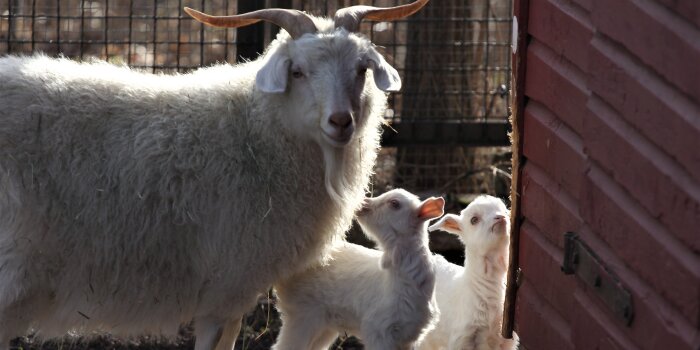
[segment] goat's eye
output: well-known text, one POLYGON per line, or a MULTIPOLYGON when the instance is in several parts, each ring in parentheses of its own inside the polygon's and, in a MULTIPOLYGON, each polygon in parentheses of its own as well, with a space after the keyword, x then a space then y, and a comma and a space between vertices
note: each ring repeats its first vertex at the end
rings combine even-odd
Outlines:
POLYGON ((357 75, 360 76, 364 76, 366 74, 367 68, 368 67, 359 67, 357 71, 357 75))
POLYGON ((389 201, 389 204, 392 209, 397 210, 401 208, 401 204, 398 200, 394 199, 393 199, 389 201))
POLYGON ((475 217, 472 217, 470 221, 472 225, 474 225, 478 223, 479 219, 477 216, 473 216, 475 217))
POLYGON ((298 70, 293 70, 291 74, 292 74, 292 77, 297 79, 305 77, 304 76, 304 75, 301 71, 301 70, 296 69, 298 70))

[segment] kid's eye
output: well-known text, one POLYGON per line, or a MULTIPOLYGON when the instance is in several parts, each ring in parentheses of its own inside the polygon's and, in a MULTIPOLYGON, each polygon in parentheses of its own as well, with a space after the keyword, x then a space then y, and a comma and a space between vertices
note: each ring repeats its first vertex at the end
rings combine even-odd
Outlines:
POLYGON ((367 70, 367 67, 359 67, 357 71, 357 75, 360 76, 364 76, 367 70))
POLYGON ((393 199, 389 201, 389 204, 391 208, 397 210, 401 208, 401 205, 399 201, 395 199, 393 199))
POLYGON ((478 223, 479 219, 479 218, 475 216, 473 217, 472 217, 470 221, 472 225, 474 225, 478 223))

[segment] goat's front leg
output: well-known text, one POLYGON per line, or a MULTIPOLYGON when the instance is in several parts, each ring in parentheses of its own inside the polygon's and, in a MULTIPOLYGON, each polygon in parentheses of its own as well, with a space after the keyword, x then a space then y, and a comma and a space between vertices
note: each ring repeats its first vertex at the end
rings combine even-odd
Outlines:
POLYGON ((324 350, 329 348, 337 336, 337 332, 329 329, 326 319, 313 313, 302 317, 290 318, 283 315, 282 319, 283 323, 275 343, 271 349, 275 350, 324 350))
POLYGON ((216 346, 215 350, 234 350, 236 341, 240 331, 242 319, 239 317, 230 319, 224 324, 223 329, 223 333, 218 342, 216 346))
POLYGON ((195 346, 194 350, 214 350, 217 345, 223 336, 225 323, 217 319, 213 319, 209 317, 195 319, 195 346))
POLYGON ((468 327, 465 331, 459 334, 455 334, 451 335, 449 340, 447 350, 476 350, 478 345, 477 339, 479 335, 476 327, 468 327))
POLYGON ((361 331, 361 338, 366 350, 400 350, 390 331, 386 332, 382 332, 376 329, 366 330, 361 331))

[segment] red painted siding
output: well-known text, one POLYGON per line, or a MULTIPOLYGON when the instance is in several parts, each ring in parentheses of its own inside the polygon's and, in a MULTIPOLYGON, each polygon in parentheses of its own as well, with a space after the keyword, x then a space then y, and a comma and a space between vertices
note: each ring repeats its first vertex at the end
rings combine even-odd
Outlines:
POLYGON ((616 327, 615 322, 606 314, 602 310, 599 303, 589 295, 582 291, 576 291, 574 296, 576 305, 575 303, 573 310, 585 310, 588 312, 573 312, 574 318, 572 327, 576 330, 572 336, 577 348, 582 349, 633 349, 638 347, 622 332, 616 327))
POLYGON ((696 26, 683 20, 671 10, 651 0, 593 0, 593 6, 591 12, 591 19, 598 32, 603 35, 618 43, 632 54, 648 65, 650 70, 656 72, 684 92, 696 100, 700 100, 700 65, 696 63, 700 61, 700 29, 696 26))
POLYGON ((517 9, 527 8, 527 48, 517 53, 525 63, 523 87, 525 103, 516 116, 522 137, 518 201, 519 211, 518 260, 522 275, 515 305, 515 327, 526 349, 700 349, 700 0, 516 0, 517 9), (635 317, 628 327, 602 302, 595 289, 574 275, 564 275, 560 270, 564 255, 563 233, 576 231, 632 295, 635 317))
POLYGON ((555 53, 564 57, 580 69, 585 70, 588 65, 588 58, 589 44, 593 35, 593 27, 588 18, 586 11, 565 1, 547 0, 543 1, 532 1, 529 10, 530 16, 528 26, 529 32, 544 42, 548 42, 555 53), (552 31, 551 28, 558 28, 552 31))
POLYGON ((549 242, 556 245, 559 249, 563 249, 563 237, 562 232, 571 231, 577 231, 582 225, 582 221, 578 214, 578 201, 565 191, 534 164, 529 163, 523 173, 523 192, 521 199, 523 215, 528 218, 528 222, 538 227, 549 242))
POLYGON ((619 112, 626 122, 634 126, 644 137, 658 146, 682 168, 696 178, 700 178, 700 152, 691 152, 697 145, 697 137, 700 127, 698 119, 700 108, 693 100, 676 90, 667 82, 647 70, 643 64, 610 41, 598 36, 593 42, 590 54, 591 67, 589 71, 589 85, 594 92, 619 112), (627 98, 631 95, 637 98, 627 98))
POLYGON ((516 306, 517 324, 517 329, 519 333, 528 337, 525 341, 521 335, 521 344, 526 345, 528 349, 554 349, 569 350, 575 348, 570 338, 571 334, 570 323, 563 319, 559 313, 552 309, 549 303, 540 296, 540 295, 527 280, 520 287, 518 291, 518 301, 516 306))
POLYGON ((700 23, 700 3, 696 0, 658 0, 658 2, 667 7, 672 11, 684 17, 691 22, 695 24, 700 23))
POLYGON ((580 175, 584 169, 584 159, 583 148, 580 137, 564 124, 552 113, 535 101, 531 101, 525 110, 524 123, 524 129, 523 152, 529 162, 533 162, 546 171, 557 183, 562 185, 567 192, 577 198, 580 191, 580 175))
POLYGON ((695 257, 687 252, 682 245, 669 236, 665 229, 628 196, 624 192, 618 185, 599 168, 595 167, 587 174, 584 193, 581 200, 579 209, 583 218, 597 234, 616 254, 624 260, 627 267, 643 278, 666 299, 685 315, 694 324, 698 324, 698 307, 700 291, 700 271, 693 265, 695 257))
POLYGON ((558 264, 562 259, 562 251, 541 237, 542 233, 538 228, 530 224, 524 224, 521 229, 520 261, 524 264, 532 267, 527 276, 527 281, 536 287, 538 296, 547 302, 550 307, 567 323, 571 323, 573 317, 574 301, 573 295, 576 288, 575 280, 561 273, 558 264))
POLYGON ((588 105, 591 113, 584 129, 585 143, 589 160, 595 161, 610 174, 631 196, 648 210, 650 214, 663 223, 693 250, 700 251, 697 222, 700 215, 700 189, 692 177, 681 169, 662 152, 650 144, 648 140, 635 132, 631 125, 624 122, 617 113, 597 97, 593 97, 588 105), (627 163, 635 166, 620 166, 627 163))
POLYGON ((529 44, 527 55, 527 68, 525 86, 525 94, 529 99, 538 101, 543 104, 574 130, 581 130, 582 124, 585 119, 585 106, 589 92, 586 87, 586 77, 576 66, 566 61, 549 48, 536 41, 529 44), (561 98, 566 95, 565 99, 561 98))

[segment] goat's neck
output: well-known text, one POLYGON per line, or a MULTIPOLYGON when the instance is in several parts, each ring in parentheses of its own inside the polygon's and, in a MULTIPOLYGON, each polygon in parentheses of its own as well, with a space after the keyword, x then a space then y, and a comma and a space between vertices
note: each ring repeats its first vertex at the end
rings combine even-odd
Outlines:
POLYGON ((504 288, 503 284, 507 271, 508 253, 507 249, 498 248, 487 251, 482 251, 475 249, 465 249, 465 282, 470 283, 475 282, 495 288, 496 291, 501 292, 504 288))
POLYGON ((383 246, 385 257, 391 261, 386 267, 390 270, 390 274, 396 278, 398 283, 406 283, 412 286, 417 287, 427 293, 432 293, 435 279, 434 274, 434 268, 432 262, 432 255, 429 250, 427 245, 427 241, 417 236, 415 239, 398 241, 383 246))
POLYGON ((489 328, 489 332, 500 330, 501 317, 503 310, 503 301, 505 294, 505 280, 507 269, 507 263, 508 253, 507 249, 497 249, 486 252, 466 249, 465 254, 465 269, 462 277, 463 289, 473 293, 473 299, 476 303, 475 307, 479 308, 488 317, 480 324, 489 328))

